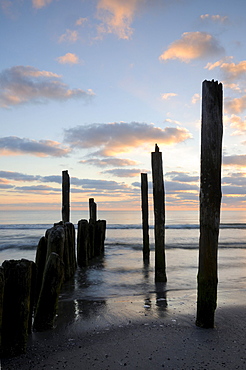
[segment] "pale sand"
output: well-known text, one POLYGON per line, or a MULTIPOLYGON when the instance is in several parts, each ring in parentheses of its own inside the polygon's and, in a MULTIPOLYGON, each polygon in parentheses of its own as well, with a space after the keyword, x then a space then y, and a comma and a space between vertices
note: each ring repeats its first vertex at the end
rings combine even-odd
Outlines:
POLYGON ((88 318, 84 327, 82 320, 77 324, 68 325, 45 333, 34 333, 30 338, 27 353, 12 359, 2 360, 2 369, 20 370, 58 369, 85 370, 96 369, 100 370, 109 369, 120 369, 124 367, 128 369, 210 369, 246 369, 246 334, 245 303, 244 292, 235 290, 219 296, 215 319, 216 327, 212 329, 202 329, 195 326, 195 292, 172 292, 172 300, 168 301, 169 293, 167 295, 168 306, 157 309, 143 307, 142 299, 137 298, 132 304, 131 311, 128 311, 129 299, 114 302, 119 312, 119 318, 107 312, 106 316, 88 318), (134 309, 137 315, 131 319, 134 309))

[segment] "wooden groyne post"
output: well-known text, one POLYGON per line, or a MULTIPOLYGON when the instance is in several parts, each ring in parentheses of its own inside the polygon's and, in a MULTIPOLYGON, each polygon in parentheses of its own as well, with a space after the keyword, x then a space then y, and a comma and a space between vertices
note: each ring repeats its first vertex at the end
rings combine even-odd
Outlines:
POLYGON ((217 273, 217 260, 218 242, 220 218, 221 192, 221 166, 223 126, 222 119, 222 100, 223 98, 222 85, 223 84, 213 81, 204 81, 202 87, 202 117, 201 140, 201 168, 200 191, 200 225, 199 258, 197 304, 197 310, 196 325, 200 327, 209 328, 214 328, 214 316, 217 303, 217 284, 218 280, 217 273))
POLYGON ((97 205, 94 201, 94 198, 89 198, 89 219, 93 221, 94 222, 96 222, 97 218, 97 205))
POLYGON ((149 231, 148 210, 148 184, 147 173, 141 173, 141 201, 142 217, 142 221, 143 241, 143 258, 144 262, 148 263, 149 261, 150 248, 149 247, 149 231))
POLYGON ((65 171, 62 171, 62 220, 64 223, 70 221, 70 178, 67 170, 63 170, 65 171))
POLYGON ((166 282, 167 280, 166 274, 165 253, 165 199, 163 173, 162 158, 162 154, 159 150, 157 143, 155 146, 155 152, 151 153, 152 170, 153 186, 154 213, 155 225, 154 224, 155 241, 155 282, 166 282))

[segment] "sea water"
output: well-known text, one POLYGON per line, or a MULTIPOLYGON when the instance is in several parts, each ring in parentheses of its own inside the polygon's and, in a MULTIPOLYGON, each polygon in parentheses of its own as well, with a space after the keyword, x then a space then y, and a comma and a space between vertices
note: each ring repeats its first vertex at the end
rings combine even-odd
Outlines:
MULTIPOLYGON (((114 317, 127 315, 128 318, 138 314, 146 315, 146 311, 157 315, 164 314, 168 303, 169 310, 172 305, 183 304, 189 300, 193 300, 195 305, 196 296, 199 244, 199 215, 197 211, 166 211, 166 230, 165 234, 167 281, 166 285, 154 284, 154 237, 153 216, 150 212, 149 223, 150 249, 150 262, 147 266, 143 261, 142 250, 142 236, 141 211, 98 211, 98 218, 107 220, 105 247, 105 255, 93 262, 87 269, 77 269, 75 279, 65 284, 60 299, 60 306, 64 312, 70 312, 68 320, 76 322, 93 317, 107 316, 108 322, 114 317)), ((245 294, 246 290, 246 211, 222 211, 219 240, 218 263, 219 285, 218 283, 219 302, 246 304, 245 294)), ((60 220, 60 213, 56 211, 6 211, 0 215, 0 262, 9 259, 19 259, 24 258, 35 261, 36 248, 39 240, 52 225, 60 220)), ((79 219, 88 219, 88 212, 82 211, 71 211, 71 221, 76 226, 79 219)))

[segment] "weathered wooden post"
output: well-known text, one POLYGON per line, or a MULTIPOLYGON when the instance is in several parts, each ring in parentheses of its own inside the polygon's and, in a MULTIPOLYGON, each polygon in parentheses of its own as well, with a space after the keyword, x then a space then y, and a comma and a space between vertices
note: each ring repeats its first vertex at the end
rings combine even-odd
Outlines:
POLYGON ((199 258, 197 304, 197 310, 196 325, 205 328, 214 328, 214 316, 217 303, 217 284, 218 280, 217 273, 217 260, 218 242, 220 218, 221 192, 221 166, 223 126, 222 119, 222 101, 223 97, 222 88, 223 84, 213 81, 204 81, 202 87, 202 117, 201 140, 201 168, 200 191, 200 225, 199 258))
POLYGON ((155 148, 155 152, 151 153, 153 188, 154 212, 155 223, 154 227, 155 235, 155 281, 162 282, 166 282, 167 280, 166 274, 165 253, 165 201, 163 173, 162 160, 162 153, 158 151, 160 150, 156 143, 155 148))
POLYGON ((61 285, 63 281, 64 275, 64 265, 60 257, 57 253, 52 252, 49 256, 46 265, 44 273, 43 281, 39 298, 37 305, 33 326, 35 331, 42 331, 52 329, 54 325, 54 322, 57 311, 58 301, 61 285))
POLYGON ((62 218, 63 222, 69 222, 70 220, 70 180, 69 175, 67 170, 63 170, 65 171, 62 171, 62 218))
POLYGON ((97 256, 101 255, 104 251, 104 245, 106 230, 106 220, 98 220, 96 221, 95 230, 95 244, 94 248, 95 252, 95 256, 97 256))
POLYGON ((93 221, 94 222, 96 222, 97 218, 97 205, 94 201, 94 198, 89 198, 89 219, 93 221))
POLYGON ((35 294, 35 305, 37 303, 41 288, 43 279, 43 275, 45 267, 46 260, 47 254, 47 238, 44 236, 40 238, 40 239, 37 247, 35 260, 37 273, 36 289, 35 294))
POLYGON ((4 271, 2 267, 0 267, 0 355, 1 357, 2 339, 2 325, 3 307, 4 289, 5 282, 4 279, 4 271))
POLYGON ((81 267, 88 266, 89 256, 89 224, 87 220, 83 219, 79 220, 78 224, 77 243, 77 262, 79 267, 81 267))
POLYGON ((149 256, 150 252, 149 243, 149 233, 148 212, 148 186, 147 173, 141 173, 141 199, 142 217, 142 221, 143 241, 143 258, 144 262, 149 262, 149 256))
POLYGON ((1 353, 3 357, 10 357, 25 353, 26 349, 29 328, 30 326, 30 316, 32 313, 32 304, 33 300, 31 296, 34 283, 35 276, 33 276, 33 266, 34 262, 24 259, 19 260, 7 260, 3 262, 4 277, 5 281, 3 300, 2 332, 1 353))

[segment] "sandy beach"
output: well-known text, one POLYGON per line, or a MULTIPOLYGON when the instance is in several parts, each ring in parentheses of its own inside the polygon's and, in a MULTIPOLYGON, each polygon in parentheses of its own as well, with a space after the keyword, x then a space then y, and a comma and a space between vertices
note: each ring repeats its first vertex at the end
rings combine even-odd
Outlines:
MULTIPOLYGON (((246 350, 245 333, 246 327, 244 302, 240 305, 236 303, 241 292, 235 291, 218 297, 219 304, 217 309, 214 329, 202 329, 195 326, 196 305, 195 300, 195 291, 185 291, 167 292, 167 301, 161 300, 155 302, 153 309, 151 303, 143 305, 142 297, 129 297, 111 302, 119 313, 118 317, 107 310, 105 315, 93 314, 84 322, 69 322, 69 314, 60 310, 56 328, 52 331, 41 333, 33 333, 29 339, 27 354, 10 359, 2 359, 2 369, 7 370, 20 369, 24 370, 39 369, 119 369, 123 367, 130 369, 246 369, 246 350)), ((101 302, 95 303, 91 307, 94 311, 96 305, 100 306, 101 302)))

